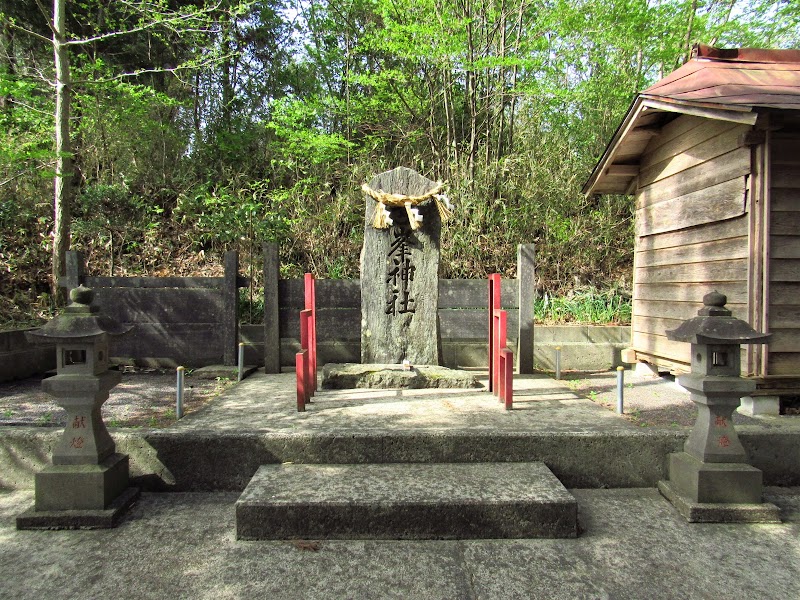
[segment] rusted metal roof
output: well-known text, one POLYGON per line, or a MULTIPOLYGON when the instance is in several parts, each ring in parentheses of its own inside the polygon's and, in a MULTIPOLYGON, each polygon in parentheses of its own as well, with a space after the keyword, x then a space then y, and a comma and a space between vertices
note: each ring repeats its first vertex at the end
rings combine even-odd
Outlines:
POLYGON ((638 94, 583 189, 584 193, 628 193, 636 176, 635 167, 655 128, 655 134, 662 124, 677 113, 694 115, 743 123, 754 124, 757 117, 755 109, 800 110, 800 50, 748 49, 720 49, 702 45, 696 45, 688 62, 666 77, 638 94))
POLYGON ((640 95, 677 100, 703 101, 726 105, 738 105, 784 109, 800 109, 800 50, 716 49, 705 46, 696 46, 691 60, 668 76, 643 91, 640 95))

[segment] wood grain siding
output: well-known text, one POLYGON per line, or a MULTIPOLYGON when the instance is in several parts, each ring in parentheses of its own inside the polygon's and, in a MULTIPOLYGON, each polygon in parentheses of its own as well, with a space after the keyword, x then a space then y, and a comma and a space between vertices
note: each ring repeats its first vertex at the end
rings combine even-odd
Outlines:
POLYGON ((636 233, 640 236, 644 236, 672 231, 698 225, 730 219, 744 214, 746 209, 746 191, 747 181, 744 176, 733 179, 680 196, 672 197, 636 210, 636 233))
POLYGON ((703 263, 708 261, 710 255, 718 260, 727 259, 747 259, 747 246, 743 243, 741 235, 733 238, 716 239, 702 243, 695 243, 674 247, 655 250, 645 250, 640 252, 640 260, 638 264, 639 268, 675 264, 682 264, 703 263))
POLYGON ((739 146, 739 137, 751 127, 683 115, 666 124, 660 135, 653 139, 642 157, 639 185, 636 195, 636 248, 634 266, 632 333, 633 345, 639 355, 660 367, 671 369, 687 365, 690 360, 690 344, 668 341, 665 332, 696 316, 705 294, 714 289, 727 295, 729 307, 737 317, 747 318, 748 296, 747 283, 748 247, 747 193, 750 170, 750 149, 739 146))
MULTIPOLYGON (((635 284, 633 294, 636 298, 644 301, 691 302, 707 293, 708 285, 705 281, 701 283, 676 283, 657 285, 635 284)), ((738 281, 721 284, 717 287, 718 291, 726 295, 728 302, 736 304, 747 304, 748 290, 745 282, 738 281)), ((800 293, 800 289, 796 292, 800 293)))
POLYGON ((713 134, 703 141, 697 143, 699 132, 690 131, 683 136, 679 136, 670 146, 670 157, 652 163, 646 153, 643 157, 642 168, 640 175, 640 186, 646 186, 723 155, 738 148, 738 142, 739 136, 750 130, 750 126, 726 124, 726 128, 720 135, 713 135, 714 129, 706 130, 702 128, 703 133, 713 134), (695 145, 689 146, 681 146, 682 142, 695 145))
POLYGON ((637 198, 637 209, 648 207, 670 199, 701 190, 735 179, 744 177, 750 173, 750 152, 748 148, 738 148, 719 156, 713 160, 701 163, 659 182, 659 185, 651 185, 643 188, 637 198))
POLYGON ((637 269, 636 278, 637 283, 643 284, 704 282, 712 285, 722 282, 734 282, 741 281, 745 273, 746 265, 746 259, 722 260, 716 260, 710 255, 709 260, 699 263, 677 264, 664 265, 652 268, 645 268, 637 269))
POLYGON ((771 133, 770 148, 770 159, 771 211, 769 225, 769 279, 770 291, 769 330, 773 337, 769 345, 768 364, 768 374, 776 376, 800 376, 800 124, 787 121, 783 127, 771 133))

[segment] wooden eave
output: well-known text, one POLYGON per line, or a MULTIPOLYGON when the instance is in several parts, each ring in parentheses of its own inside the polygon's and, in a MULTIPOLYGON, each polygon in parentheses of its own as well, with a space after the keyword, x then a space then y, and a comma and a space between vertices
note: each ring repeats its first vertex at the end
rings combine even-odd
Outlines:
POLYGON ((753 125, 758 117, 757 108, 787 111, 800 110, 800 50, 755 49, 751 48, 723 49, 698 44, 693 47, 691 60, 637 95, 623 120, 583 188, 583 194, 630 193, 635 189, 637 173, 636 168, 650 139, 674 116, 680 114, 753 125))
POLYGON ((639 171, 639 161, 651 138, 660 134, 662 126, 676 115, 683 114, 692 115, 712 119, 752 125, 756 122, 758 115, 753 106, 741 105, 730 105, 704 101, 681 100, 647 94, 638 94, 581 191, 586 195, 601 194, 631 194, 639 171))

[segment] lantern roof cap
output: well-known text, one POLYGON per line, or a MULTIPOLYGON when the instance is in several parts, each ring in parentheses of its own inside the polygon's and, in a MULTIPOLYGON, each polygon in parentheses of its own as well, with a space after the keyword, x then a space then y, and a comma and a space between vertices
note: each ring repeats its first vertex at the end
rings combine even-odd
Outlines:
POLYGON ((684 322, 675 329, 666 331, 667 338, 673 341, 689 342, 695 344, 764 344, 769 340, 770 334, 761 333, 755 330, 745 321, 732 316, 731 311, 725 307, 727 297, 715 290, 705 295, 703 299, 704 306, 698 312, 698 316, 684 322))
POLYGON ((58 342, 67 343, 82 340, 87 342, 102 335, 118 336, 126 333, 131 329, 130 325, 121 324, 111 317, 100 315, 98 307, 91 305, 95 295, 93 289, 80 286, 69 291, 71 302, 59 315, 37 330, 26 333, 29 337, 38 342, 58 342))

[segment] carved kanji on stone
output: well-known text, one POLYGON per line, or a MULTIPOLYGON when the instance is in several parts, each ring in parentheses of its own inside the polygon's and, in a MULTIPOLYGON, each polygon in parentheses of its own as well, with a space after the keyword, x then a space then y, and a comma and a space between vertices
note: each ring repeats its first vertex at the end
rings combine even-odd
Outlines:
MULTIPOLYGON (((417 205, 415 209, 422 218, 416 229, 409 224, 409 211, 402 207, 385 208, 367 195, 365 199, 365 234, 361 257, 362 324, 361 339, 361 363, 401 363, 404 359, 418 365, 439 365, 438 296, 438 273, 441 218, 434 200, 417 205), (388 210, 391 224, 385 229, 376 229, 373 225, 376 210, 388 210)), ((412 196, 422 195, 441 185, 422 176, 410 169, 400 167, 374 177, 368 184, 371 189, 393 194, 412 196)))

